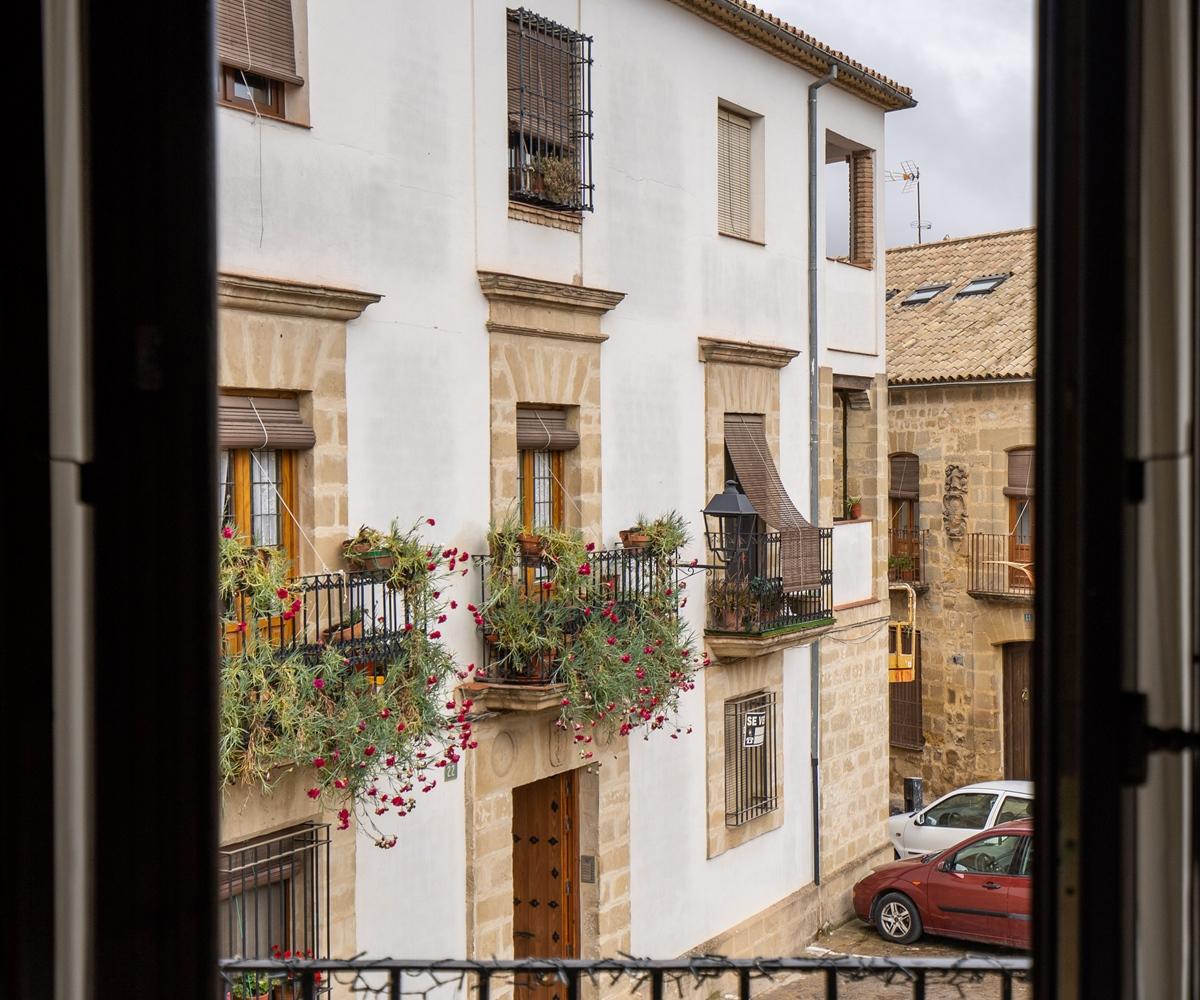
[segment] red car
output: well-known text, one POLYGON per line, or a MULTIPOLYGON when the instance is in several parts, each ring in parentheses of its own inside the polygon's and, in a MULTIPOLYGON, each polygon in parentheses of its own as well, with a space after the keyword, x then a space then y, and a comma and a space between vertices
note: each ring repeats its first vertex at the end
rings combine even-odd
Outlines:
POLYGON ((854 908, 859 918, 873 925, 885 939, 906 945, 918 939, 922 932, 1031 949, 1033 820, 1022 819, 983 830, 945 851, 883 865, 858 882, 853 889, 854 908))

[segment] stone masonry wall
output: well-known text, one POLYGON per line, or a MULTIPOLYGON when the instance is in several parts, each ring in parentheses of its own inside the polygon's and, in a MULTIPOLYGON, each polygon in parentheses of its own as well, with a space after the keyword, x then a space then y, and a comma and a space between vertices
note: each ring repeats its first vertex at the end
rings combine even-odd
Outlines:
MULTIPOLYGON (((946 465, 959 464, 968 469, 967 532, 1008 532, 1008 504, 1002 492, 1007 480, 1007 449, 1034 443, 1034 384, 1028 382, 890 389, 888 452, 912 452, 920 458, 919 527, 929 529, 926 551, 925 590, 918 594, 916 621, 921 635, 924 750, 891 749, 891 788, 893 805, 901 799, 904 776, 925 778, 925 802, 965 783, 1003 777, 1003 643, 1033 639, 1032 602, 971 597, 967 592, 968 541, 947 538, 942 515, 946 465)), ((893 595, 893 618, 905 617, 907 597, 900 593, 893 595)))

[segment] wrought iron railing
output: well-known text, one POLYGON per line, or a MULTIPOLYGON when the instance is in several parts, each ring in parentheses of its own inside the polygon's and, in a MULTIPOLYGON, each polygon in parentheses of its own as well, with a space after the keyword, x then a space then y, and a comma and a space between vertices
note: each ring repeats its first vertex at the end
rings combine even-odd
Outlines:
POLYGON ((977 955, 922 957, 847 956, 814 958, 728 958, 707 955, 666 960, 634 959, 411 960, 403 959, 357 959, 338 961, 220 961, 223 997, 240 976, 262 972, 299 984, 299 997, 314 997, 331 979, 347 995, 387 998, 427 998, 444 987, 447 991, 488 1000, 494 991, 516 987, 515 996, 531 996, 537 986, 561 986, 562 1000, 581 1000, 586 982, 606 989, 621 983, 621 993, 656 999, 702 993, 749 1000, 782 977, 820 980, 826 999, 839 997, 839 984, 871 980, 890 997, 907 985, 913 998, 924 998, 929 990, 945 989, 947 995, 966 995, 961 988, 991 984, 996 990, 971 989, 971 997, 995 996, 1012 1000, 1014 983, 1031 980, 1032 958, 1021 956, 977 955))
POLYGON ((738 560, 709 571, 707 631, 711 632, 759 635, 785 629, 814 626, 832 620, 833 560, 832 528, 820 528, 820 582, 805 588, 790 590, 784 589, 781 554, 781 536, 777 533, 763 533, 748 537, 738 560))
MULTIPOLYGON (((562 595, 556 594, 549 581, 548 562, 539 554, 521 555, 517 564, 506 572, 504 583, 513 585, 516 599, 522 602, 535 632, 540 630, 546 641, 544 648, 532 654, 514 651, 505 647, 502 637, 484 625, 483 679, 493 683, 542 685, 556 682, 573 637, 585 623, 583 605, 565 610, 562 595)), ((678 593, 679 567, 672 561, 659 556, 649 548, 614 548, 589 552, 590 579, 598 587, 604 603, 613 602, 613 610, 619 615, 629 613, 646 598, 669 588, 678 593)), ((481 605, 488 606, 497 580, 491 557, 476 557, 481 570, 481 605)))
POLYGON ((925 576, 928 529, 891 528, 889 532, 889 545, 888 572, 889 582, 908 583, 914 586, 921 586, 927 582, 925 576))
POLYGON ((237 654, 250 625, 259 639, 267 641, 284 653, 295 653, 315 659, 320 657, 328 646, 336 646, 351 668, 382 672, 387 661, 397 653, 409 629, 423 626, 423 610, 410 606, 403 591, 389 586, 387 570, 345 573, 326 573, 300 577, 288 583, 289 599, 299 602, 294 611, 290 605, 283 614, 255 617, 245 596, 236 595, 225 610, 224 649, 237 654), (247 630, 241 628, 241 622, 247 622, 247 630))
MULTIPOLYGON (((218 954, 228 959, 328 959, 330 935, 330 826, 310 823, 257 840, 220 850, 218 869, 218 954)), ((269 989, 246 989, 262 985, 247 975, 236 977, 237 991, 227 981, 226 990, 255 1000, 264 993, 273 992, 272 1000, 290 1000, 301 997, 301 978, 281 973, 271 979, 269 989)), ((328 983, 313 983, 318 990, 328 988, 328 983)))
POLYGON ((1034 593, 1034 568, 1030 546, 1017 546, 1012 535, 1000 534, 970 533, 968 537, 968 593, 990 596, 1031 598, 1034 593))

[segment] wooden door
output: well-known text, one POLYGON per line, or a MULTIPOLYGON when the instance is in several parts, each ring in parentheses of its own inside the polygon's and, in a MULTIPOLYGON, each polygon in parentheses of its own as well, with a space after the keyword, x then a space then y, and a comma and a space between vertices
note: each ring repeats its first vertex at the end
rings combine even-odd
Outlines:
POLYGON ((1035 514, 1033 497, 1010 497, 1009 502, 1009 563, 1016 564, 1009 567, 1009 588, 1023 590, 1033 589, 1033 577, 1035 514))
MULTIPOLYGON (((515 958, 572 958, 580 956, 579 940, 577 792, 575 774, 567 772, 513 789, 513 940, 515 958)), ((532 977, 516 977, 516 1000, 566 1000, 566 985, 551 978, 539 983, 532 977)))
POLYGON ((1032 683, 1031 642, 1007 643, 1003 648, 1004 724, 1004 765, 1005 779, 1032 779, 1031 743, 1032 725, 1032 683))

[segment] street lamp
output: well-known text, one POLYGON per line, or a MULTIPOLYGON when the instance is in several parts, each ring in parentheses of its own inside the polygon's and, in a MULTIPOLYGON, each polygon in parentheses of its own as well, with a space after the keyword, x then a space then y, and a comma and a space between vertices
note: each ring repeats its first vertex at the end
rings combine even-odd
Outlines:
POLYGON ((724 490, 712 498, 702 512, 705 519, 705 533, 708 546, 719 561, 729 563, 737 561, 739 555, 744 554, 752 543, 759 516, 750 501, 740 489, 736 480, 731 479, 726 481, 724 490))

